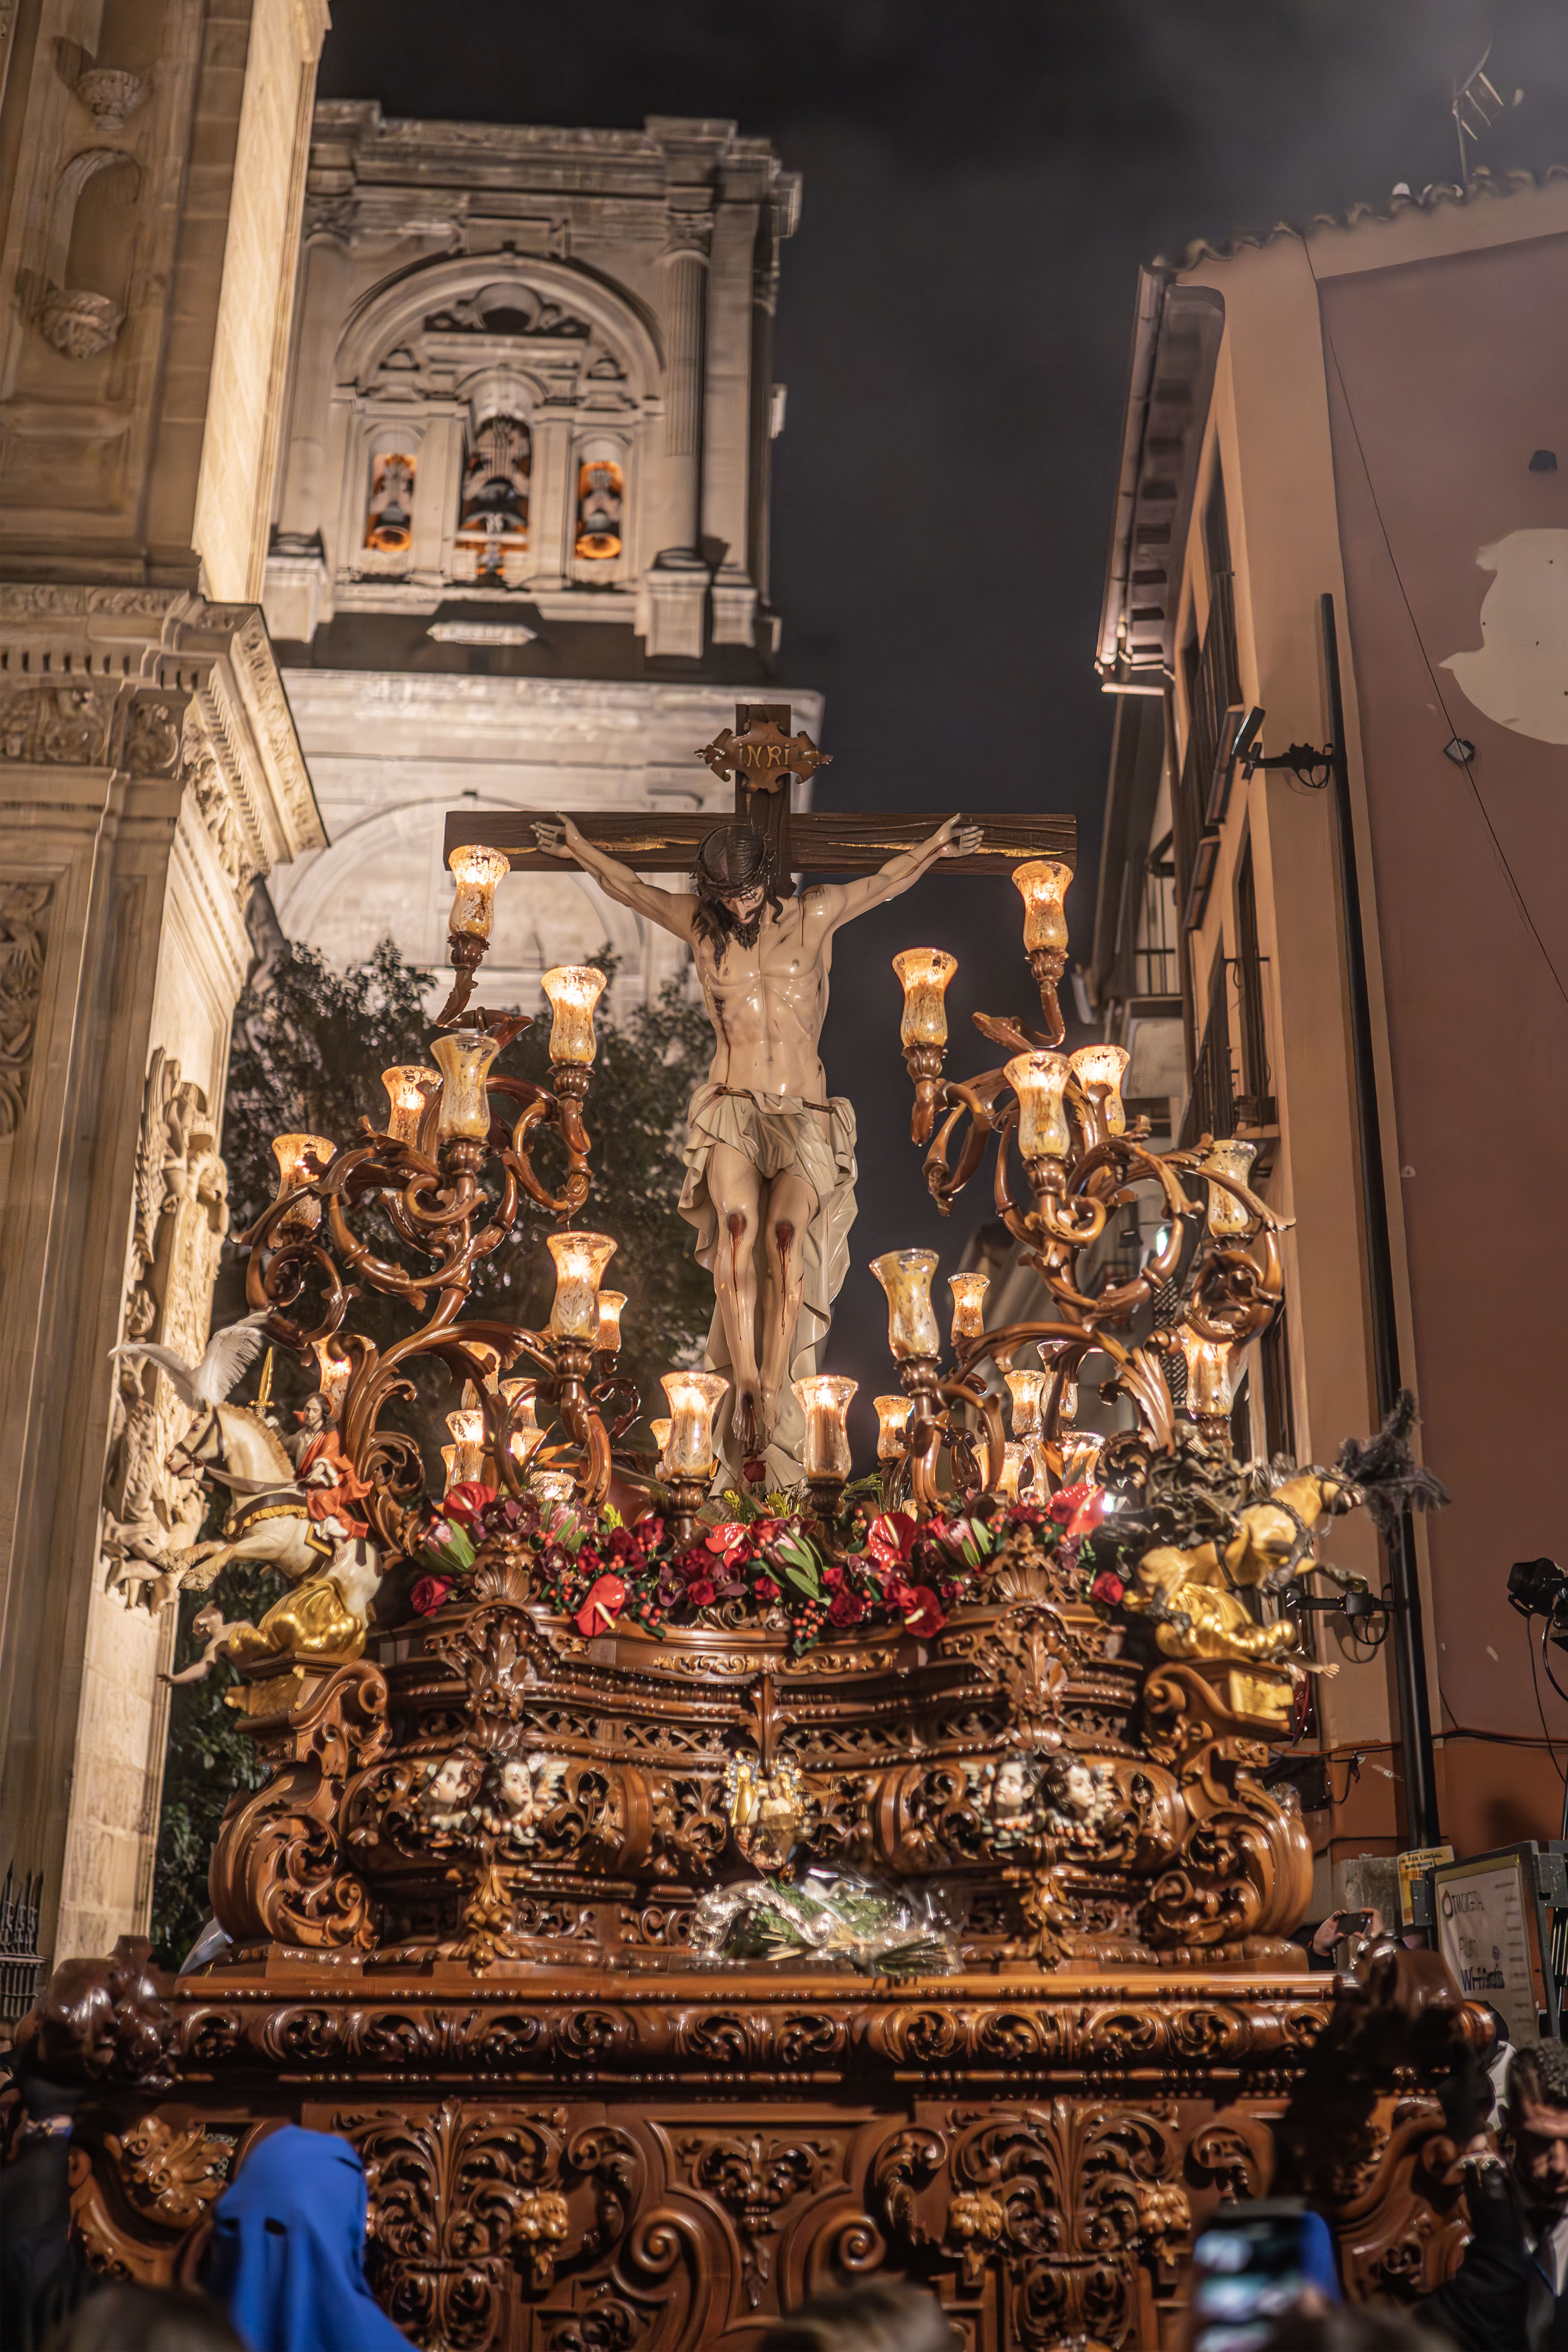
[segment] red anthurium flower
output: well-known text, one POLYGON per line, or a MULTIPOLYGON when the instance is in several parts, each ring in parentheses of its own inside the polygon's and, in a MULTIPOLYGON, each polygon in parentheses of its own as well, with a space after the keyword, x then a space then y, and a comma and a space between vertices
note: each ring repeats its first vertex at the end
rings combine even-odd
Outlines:
POLYGON ((726 1568, 745 1554, 750 1546, 750 1529, 742 1523, 724 1523, 710 1530, 706 1538, 706 1547, 709 1551, 721 1555, 726 1568))
POLYGON ((1047 1507, 1047 1514, 1051 1520, 1063 1525, 1068 1524, 1079 1507, 1094 1490, 1088 1482, 1079 1482, 1062 1487, 1051 1499, 1047 1507))
POLYGON ((1080 1537, 1092 1532, 1105 1517, 1110 1498, 1106 1488, 1095 1487, 1089 1490, 1075 1510, 1068 1525, 1068 1538, 1080 1537))
POLYGON ((934 1591, 925 1585, 914 1589, 910 1597, 915 1605, 904 1616, 905 1628, 919 1636, 929 1637, 941 1631, 948 1621, 934 1591))
POLYGON ((419 1579, 415 1584, 410 1594, 410 1605, 416 1613, 428 1614, 439 1608, 452 1588, 452 1579, 426 1575, 419 1579))
POLYGON ((1098 1571, 1089 1587, 1091 1598, 1106 1606, 1114 1607, 1121 1601, 1125 1590, 1123 1580, 1111 1570, 1107 1569, 1098 1571))
POLYGON ((917 1520, 910 1515, 900 1511, 882 1514, 873 1520, 868 1529, 866 1548, 868 1555, 883 1566, 892 1566, 910 1558, 919 1531, 917 1520))
POLYGON ((574 1621, 580 1633, 589 1638, 611 1630, 625 1603, 626 1589, 622 1578, 612 1573, 599 1575, 591 1586, 583 1607, 577 1613, 574 1621))
POLYGON ((441 1506, 444 1517, 471 1525, 496 1501, 496 1489, 479 1481, 468 1481, 453 1486, 445 1495, 441 1506))

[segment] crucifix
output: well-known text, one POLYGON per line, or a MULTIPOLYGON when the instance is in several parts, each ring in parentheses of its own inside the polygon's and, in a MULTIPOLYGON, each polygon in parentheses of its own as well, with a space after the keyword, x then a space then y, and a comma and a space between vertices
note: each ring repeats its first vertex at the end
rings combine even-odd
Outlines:
MULTIPOLYGON (((681 1213, 697 1230, 696 1255, 715 1281, 716 1307, 706 1360, 732 1384, 722 1443, 728 1471, 778 1486, 798 1479, 802 1414, 792 1384, 816 1370, 848 1260, 847 1235, 855 1215, 855 1115, 847 1098, 828 1097, 817 1047, 826 1008, 832 936, 847 921, 905 890, 940 860, 952 872, 1010 875, 1032 860, 1074 861, 1075 821, 1061 815, 952 816, 940 823, 894 813, 852 816, 792 811, 792 785, 828 762, 806 734, 791 735, 788 705, 739 705, 735 723, 694 755, 735 784, 732 821, 635 812, 608 816, 533 811, 457 813, 447 819, 447 853, 468 843, 502 851, 514 869, 542 870, 574 861, 612 898, 689 946, 715 1036, 714 1063, 690 1102, 681 1213), (685 891, 662 890, 647 877, 674 872, 689 878, 685 891)), ((1040 992, 1056 1034, 1054 987, 1064 959, 1045 949, 1040 992)))

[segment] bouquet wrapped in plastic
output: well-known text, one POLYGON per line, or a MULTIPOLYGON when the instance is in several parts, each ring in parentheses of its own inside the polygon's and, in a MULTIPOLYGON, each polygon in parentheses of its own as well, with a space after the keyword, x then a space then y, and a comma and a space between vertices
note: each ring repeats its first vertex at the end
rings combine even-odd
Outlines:
POLYGON ((931 1894, 889 1888, 859 1875, 809 1868, 793 1881, 765 1877, 711 1891, 699 1901, 692 1915, 690 1950, 695 1960, 710 1962, 819 1959, 846 1963, 864 1973, 891 1976, 952 1973, 961 1964, 955 1942, 931 1894))

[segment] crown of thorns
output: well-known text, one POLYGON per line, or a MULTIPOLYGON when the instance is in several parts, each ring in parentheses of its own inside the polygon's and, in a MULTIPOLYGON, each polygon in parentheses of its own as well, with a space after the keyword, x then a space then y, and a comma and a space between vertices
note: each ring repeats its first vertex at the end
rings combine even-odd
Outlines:
POLYGON ((774 851, 767 836, 755 828, 742 826, 715 827, 700 844, 692 878, 699 894, 708 896, 734 895, 759 887, 764 887, 773 878, 775 864, 774 851), (713 873, 709 860, 716 844, 721 845, 720 854, 728 862, 727 854, 730 843, 738 837, 757 844, 758 864, 756 873, 743 882, 713 873))

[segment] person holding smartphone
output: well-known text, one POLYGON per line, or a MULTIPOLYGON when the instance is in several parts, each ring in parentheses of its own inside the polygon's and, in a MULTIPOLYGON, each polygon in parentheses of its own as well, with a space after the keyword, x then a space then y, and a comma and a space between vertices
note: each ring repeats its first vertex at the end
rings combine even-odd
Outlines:
POLYGON ((1429 2326, 1439 2327, 1468 2352, 1565 2352, 1568 2339, 1568 2049, 1559 2041, 1517 2049, 1510 2069, 1503 2118, 1506 2158, 1499 2158, 1478 2135, 1466 2154, 1467 2196, 1473 2234, 1456 2275, 1415 2306, 1416 2315, 1429 2326))

